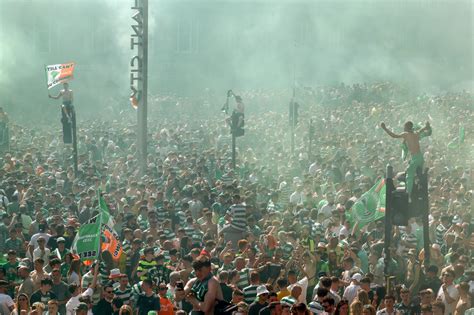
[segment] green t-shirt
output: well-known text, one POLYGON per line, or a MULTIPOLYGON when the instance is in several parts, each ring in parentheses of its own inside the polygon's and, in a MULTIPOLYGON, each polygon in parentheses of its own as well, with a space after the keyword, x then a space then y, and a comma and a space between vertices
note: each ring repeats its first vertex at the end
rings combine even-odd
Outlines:
POLYGON ((7 262, 8 263, 4 264, 4 268, 6 271, 6 277, 9 282, 15 282, 17 279, 17 269, 19 265, 19 262, 17 261, 12 264, 13 263, 7 262))

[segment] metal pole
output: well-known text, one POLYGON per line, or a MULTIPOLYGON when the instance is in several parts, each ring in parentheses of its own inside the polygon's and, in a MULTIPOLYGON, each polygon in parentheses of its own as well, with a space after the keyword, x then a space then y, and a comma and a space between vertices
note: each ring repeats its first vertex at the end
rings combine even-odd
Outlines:
POLYGON ((313 129, 313 121, 314 120, 310 119, 309 132, 309 146, 308 155, 309 161, 312 161, 312 147, 313 129))
POLYGON ((389 265, 391 261, 390 249, 392 234, 392 224, 391 220, 392 202, 392 193, 395 189, 393 181, 393 168, 391 165, 387 165, 386 172, 386 194, 385 215, 384 219, 385 225, 384 253, 384 272, 386 283, 386 288, 389 288, 390 284, 389 265))
POLYGON ((232 167, 235 171, 236 165, 236 138, 234 129, 232 129, 232 167))
POLYGON ((148 86, 148 14, 148 0, 141 0, 143 19, 142 43, 138 47, 138 54, 141 58, 142 62, 142 78, 138 82, 138 86, 142 93, 139 101, 137 117, 138 125, 138 139, 139 161, 140 175, 145 175, 147 164, 147 100, 148 94, 147 90, 148 86))
POLYGON ((294 106, 293 101, 290 105, 292 112, 293 117, 291 119, 291 125, 290 129, 291 135, 291 156, 295 155, 294 154, 295 145, 294 132, 294 106))
POLYGON ((77 137, 76 120, 76 116, 75 109, 76 108, 72 107, 72 127, 73 153, 73 164, 75 177, 77 178, 78 174, 78 160, 77 141, 77 137))
POLYGON ((429 267, 430 263, 430 250, 429 227, 429 205, 428 182, 428 173, 426 169, 425 172, 422 174, 421 181, 422 204, 422 219, 423 229, 424 251, 424 264, 425 268, 429 267))

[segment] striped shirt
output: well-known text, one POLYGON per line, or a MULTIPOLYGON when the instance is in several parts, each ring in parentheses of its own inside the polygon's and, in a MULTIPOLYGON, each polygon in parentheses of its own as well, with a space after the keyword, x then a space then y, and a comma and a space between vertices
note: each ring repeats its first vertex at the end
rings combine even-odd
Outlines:
POLYGON ((127 285, 127 286, 123 291, 118 287, 114 289, 114 294, 119 298, 122 300, 123 304, 130 305, 130 302, 132 294, 132 287, 129 285, 127 285))
POLYGON ((105 263, 106 262, 101 261, 99 265, 99 280, 101 285, 103 286, 109 282, 109 278, 110 272, 105 263))
POLYGON ((234 179, 231 175, 227 174, 226 174, 221 177, 221 180, 224 186, 228 186, 231 185, 234 179))
POLYGON ((192 237, 195 232, 195 228, 194 227, 190 225, 186 225, 186 223, 184 223, 184 229, 186 236, 191 237, 192 237))
POLYGON ((134 302, 136 302, 137 301, 139 296, 142 295, 144 295, 144 293, 141 287, 142 283, 142 281, 140 281, 132 286, 131 291, 131 297, 134 302))
POLYGON ((122 246, 123 252, 128 253, 131 249, 131 245, 130 241, 126 239, 126 240, 123 241, 122 246))
POLYGON ((232 217, 232 220, 230 224, 232 227, 240 231, 245 231, 247 227, 246 209, 244 204, 235 204, 231 206, 229 211, 232 217))
POLYGON ((176 215, 178 218, 179 226, 181 227, 185 227, 186 225, 186 216, 184 212, 182 211, 178 211, 175 205, 175 208, 177 212, 176 211, 176 215))
POLYGON ((170 229, 164 229, 163 232, 164 236, 166 239, 167 240, 173 240, 176 236, 174 232, 170 229))
POLYGON ((148 218, 147 220, 146 215, 142 215, 140 214, 137 219, 137 221, 139 225, 140 229, 144 231, 145 230, 149 227, 148 222, 148 218))
POLYGON ((238 270, 239 280, 237 283, 237 287, 242 290, 243 289, 248 286, 249 286, 249 276, 250 270, 247 268, 243 268, 243 269, 239 271, 238 270))
POLYGON ((418 240, 415 234, 411 233, 407 233, 409 234, 403 234, 402 236, 402 240, 408 243, 409 245, 404 247, 403 252, 403 253, 406 258, 406 254, 407 256, 409 250, 413 248, 414 249, 418 248, 417 247, 418 240))
POLYGON ((164 221, 169 218, 169 214, 167 210, 162 207, 161 207, 156 210, 156 215, 158 224, 162 225, 164 221))
POLYGON ((192 236, 192 240, 193 244, 201 244, 203 239, 204 234, 200 231, 196 230, 196 232, 195 230, 192 236))
POLYGON ((273 203, 273 202, 274 201, 270 200, 267 205, 267 210, 269 213, 272 212, 281 212, 285 209, 284 208, 281 204, 277 203, 273 203))
POLYGON ((282 182, 280 185, 280 192, 279 199, 280 203, 284 206, 288 205, 290 196, 292 192, 292 190, 291 185, 285 182, 282 182))
POLYGON ((148 278, 149 276, 148 272, 153 268, 157 266, 157 262, 153 260, 149 262, 150 261, 144 260, 140 260, 138 266, 137 271, 138 273, 146 270, 147 271, 144 275, 143 273, 140 277, 140 280, 144 280, 148 278))
POLYGON ((288 296, 286 296, 281 299, 280 303, 282 304, 289 305, 290 307, 294 305, 297 301, 295 298, 290 295, 288 296))
POLYGON ((444 243, 444 235, 448 229, 441 224, 439 224, 436 229, 436 243, 440 245, 443 245, 444 243))
POLYGON ((260 285, 249 285, 243 289, 244 297, 244 301, 248 304, 250 304, 254 302, 256 298, 257 294, 257 287, 260 285))
POLYGON ((126 240, 124 240, 122 244, 123 253, 125 253, 126 257, 126 266, 129 267, 131 266, 131 256, 132 256, 130 252, 131 250, 131 245, 130 241, 126 240))
POLYGON ((325 229, 324 227, 321 223, 315 222, 314 223, 312 227, 311 234, 312 236, 316 236, 319 235, 320 237, 324 237, 325 233, 325 229))

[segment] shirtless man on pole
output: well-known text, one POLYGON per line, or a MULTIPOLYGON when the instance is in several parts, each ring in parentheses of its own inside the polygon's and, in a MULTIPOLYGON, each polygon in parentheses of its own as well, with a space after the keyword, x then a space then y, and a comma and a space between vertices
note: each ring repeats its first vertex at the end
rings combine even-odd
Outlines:
POLYGON ((72 111, 73 95, 73 91, 69 89, 69 87, 68 83, 64 83, 63 85, 64 89, 60 91, 60 93, 56 96, 47 95, 50 97, 48 98, 57 99, 62 98, 62 110, 63 118, 67 119, 67 120, 70 124, 72 120, 72 111))
POLYGON ((421 153, 419 139, 420 141, 420 134, 431 129, 429 122, 426 123, 425 127, 419 130, 415 131, 413 129, 413 124, 410 120, 404 124, 404 132, 400 134, 396 134, 390 130, 386 127, 385 123, 382 122, 380 126, 387 134, 393 138, 403 138, 406 144, 407 144, 408 150, 411 156, 406 174, 406 190, 410 196, 413 188, 414 179, 417 168, 423 168, 423 154, 421 153))

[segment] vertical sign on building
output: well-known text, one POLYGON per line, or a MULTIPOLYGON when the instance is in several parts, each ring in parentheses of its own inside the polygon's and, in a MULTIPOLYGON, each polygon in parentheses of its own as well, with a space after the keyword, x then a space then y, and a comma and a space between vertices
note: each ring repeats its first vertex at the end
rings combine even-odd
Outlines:
POLYGON ((131 98, 132 104, 137 104, 137 139, 138 159, 140 170, 140 174, 144 176, 147 165, 147 101, 148 57, 148 0, 133 0, 132 13, 132 22, 131 27, 132 31, 130 39, 130 48, 135 54, 131 57, 130 64, 130 80, 131 98))

